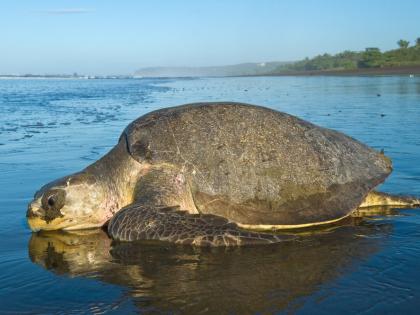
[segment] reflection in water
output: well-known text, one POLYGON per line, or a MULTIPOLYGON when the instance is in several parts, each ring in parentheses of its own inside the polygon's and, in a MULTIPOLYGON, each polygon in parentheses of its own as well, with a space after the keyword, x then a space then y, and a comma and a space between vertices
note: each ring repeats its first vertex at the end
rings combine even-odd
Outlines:
POLYGON ((391 230, 391 225, 376 220, 358 222, 354 220, 343 225, 300 235, 297 240, 276 245, 225 249, 218 248, 208 249, 175 246, 166 244, 134 243, 113 243, 102 230, 72 233, 56 232, 33 234, 29 244, 29 254, 32 261, 57 274, 66 274, 72 277, 82 277, 95 278, 101 281, 122 286, 127 289, 130 298, 140 311, 145 312, 218 313, 222 314, 231 313, 245 314, 259 312, 270 313, 282 310, 292 311, 298 309, 303 298, 314 293, 323 285, 339 277, 378 250, 391 230))

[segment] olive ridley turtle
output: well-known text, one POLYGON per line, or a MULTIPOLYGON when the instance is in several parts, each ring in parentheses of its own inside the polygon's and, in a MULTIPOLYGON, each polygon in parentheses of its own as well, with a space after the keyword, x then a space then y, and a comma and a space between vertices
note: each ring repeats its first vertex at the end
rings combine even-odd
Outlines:
POLYGON ((190 104, 151 112, 132 122, 123 132, 117 145, 106 155, 80 172, 64 177, 42 187, 36 194, 27 211, 28 224, 32 230, 83 229, 107 225, 108 233, 113 239, 123 241, 148 240, 160 240, 184 244, 217 246, 269 243, 290 239, 288 235, 270 234, 261 230, 290 229, 332 223, 344 218, 358 208, 376 205, 412 206, 420 204, 420 199, 394 196, 374 191, 375 187, 384 181, 392 170, 391 160, 383 154, 342 133, 317 126, 291 115, 266 108, 247 104, 223 102, 190 104))

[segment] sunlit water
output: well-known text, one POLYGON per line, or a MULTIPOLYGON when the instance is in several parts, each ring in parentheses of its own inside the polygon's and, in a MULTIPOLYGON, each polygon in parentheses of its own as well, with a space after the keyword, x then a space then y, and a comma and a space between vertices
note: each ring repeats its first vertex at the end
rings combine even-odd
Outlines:
POLYGON ((258 313, 340 314, 418 314, 420 305, 420 210, 400 210, 388 216, 380 215, 328 229, 323 229, 300 235, 298 241, 271 246, 228 249, 203 249, 147 244, 113 244, 102 231, 32 235, 25 222, 26 207, 33 194, 42 184, 76 171, 95 161, 115 144, 123 128, 133 119, 154 109, 191 102, 225 100, 260 104, 296 115, 320 125, 342 131, 384 152, 394 160, 394 172, 380 190, 396 193, 420 195, 420 77, 260 77, 256 78, 226 78, 167 80, 0 80, 0 313, 69 313, 181 313, 249 314, 258 313))

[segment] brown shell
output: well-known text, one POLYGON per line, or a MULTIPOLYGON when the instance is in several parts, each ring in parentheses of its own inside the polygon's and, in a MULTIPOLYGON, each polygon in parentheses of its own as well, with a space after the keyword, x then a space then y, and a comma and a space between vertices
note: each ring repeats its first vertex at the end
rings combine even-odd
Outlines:
POLYGON ((392 170, 391 162, 388 158, 356 140, 339 132, 317 126, 293 116, 263 107, 237 103, 198 103, 154 111, 134 121, 125 129, 130 154, 139 161, 147 161, 153 165, 164 162, 179 166, 189 181, 197 209, 201 212, 215 214, 242 224, 295 225, 329 221, 345 216, 357 207, 370 190, 385 180, 392 170))

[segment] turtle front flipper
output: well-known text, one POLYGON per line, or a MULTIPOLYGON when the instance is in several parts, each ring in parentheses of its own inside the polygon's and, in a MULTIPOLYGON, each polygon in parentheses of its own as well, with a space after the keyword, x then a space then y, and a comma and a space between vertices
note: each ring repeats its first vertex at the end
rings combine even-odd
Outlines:
POLYGON ((233 246, 269 243, 275 243, 294 238, 286 235, 275 235, 264 233, 251 232, 240 230, 236 224, 216 215, 206 214, 191 214, 185 211, 180 211, 173 207, 163 208, 144 206, 137 203, 119 211, 111 220, 108 227, 108 232, 113 239, 121 241, 152 240, 166 241, 181 244, 189 244, 199 246, 233 246))
POLYGON ((174 167, 166 166, 150 170, 140 181, 136 190, 135 202, 119 211, 110 221, 108 225, 108 232, 113 239, 121 241, 152 240, 158 240, 171 242, 179 244, 190 244, 198 246, 224 246, 269 243, 274 243, 293 238, 287 235, 275 235, 241 230, 236 224, 216 215, 199 213, 195 206, 187 180, 182 171, 174 167))

